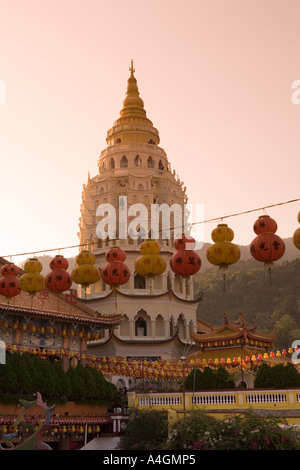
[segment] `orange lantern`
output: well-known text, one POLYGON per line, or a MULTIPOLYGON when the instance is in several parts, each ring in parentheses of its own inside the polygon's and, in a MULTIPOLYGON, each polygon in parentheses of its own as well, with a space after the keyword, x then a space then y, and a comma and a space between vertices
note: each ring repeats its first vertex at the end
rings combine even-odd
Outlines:
POLYGON ((273 262, 279 260, 283 255, 285 251, 285 245, 283 240, 277 235, 275 233, 277 229, 277 223, 267 215, 263 215, 255 222, 254 226, 254 230, 257 236, 252 242, 250 246, 250 252, 253 258, 258 261, 263 262, 268 269, 270 281, 270 286, 272 285, 271 276, 271 267, 273 264, 273 262))
POLYGON ((57 293, 61 293, 70 288, 72 284, 72 280, 70 274, 65 270, 68 268, 69 264, 66 258, 61 255, 57 255, 50 261, 49 265, 52 271, 46 275, 45 282, 46 286, 49 290, 57 293))
POLYGON ((20 279, 20 289, 24 291, 29 292, 30 295, 34 296, 38 292, 42 292, 45 288, 45 280, 44 276, 40 274, 43 268, 41 262, 35 257, 30 259, 25 263, 24 268, 25 274, 22 275, 20 279))
POLYGON ((108 284, 112 287, 116 288, 124 284, 129 281, 130 275, 130 271, 128 267, 124 262, 126 258, 126 253, 121 248, 117 247, 112 247, 106 254, 106 259, 108 262, 102 271, 102 278, 104 282, 108 284))
POLYGON ((196 274, 199 270, 201 266, 201 260, 197 253, 191 249, 189 249, 191 244, 192 246, 195 244, 195 240, 191 237, 187 237, 183 234, 182 237, 175 240, 174 245, 177 250, 176 254, 173 254, 170 260, 170 266, 173 272, 176 274, 182 275, 184 279, 189 279, 191 275, 196 274))
POLYGON ((1 268, 1 272, 3 277, 0 280, 0 295, 3 295, 9 302, 13 296, 14 297, 20 294, 21 290, 19 284, 19 279, 17 276, 20 269, 13 263, 7 263, 1 268))

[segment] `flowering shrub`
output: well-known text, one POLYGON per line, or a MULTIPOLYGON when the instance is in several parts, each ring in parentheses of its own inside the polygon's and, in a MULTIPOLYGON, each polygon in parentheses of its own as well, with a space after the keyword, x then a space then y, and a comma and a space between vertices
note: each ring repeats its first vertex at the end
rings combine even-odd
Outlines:
POLYGON ((172 433, 167 445, 169 449, 216 450, 300 450, 299 442, 293 430, 284 426, 288 423, 281 419, 276 417, 260 417, 250 412, 245 415, 234 416, 223 420, 214 420, 198 411, 183 419, 177 421, 173 427, 172 433))
POLYGON ((181 418, 168 428, 167 416, 166 412, 150 410, 145 411, 139 410, 133 410, 124 434, 121 438, 120 448, 124 450, 191 450, 195 451, 202 450, 300 450, 300 441, 292 428, 286 426, 286 422, 280 418, 274 417, 262 417, 255 415, 252 411, 220 420, 214 418, 200 410, 194 411, 181 418))

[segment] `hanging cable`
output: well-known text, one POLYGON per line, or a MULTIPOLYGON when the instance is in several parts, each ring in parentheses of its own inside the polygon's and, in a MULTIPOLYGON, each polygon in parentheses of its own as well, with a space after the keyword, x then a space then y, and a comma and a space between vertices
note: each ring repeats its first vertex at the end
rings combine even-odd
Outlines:
MULTIPOLYGON (((300 198, 296 198, 291 200, 274 204, 266 205, 258 208, 222 216, 217 217, 200 221, 194 222, 188 224, 189 226, 193 226, 198 224, 207 223, 215 221, 238 216, 260 211, 270 208, 276 207, 300 201, 300 198)), ((68 249, 79 248, 84 246, 86 247, 88 243, 73 245, 69 246, 49 249, 34 251, 34 254, 39 253, 44 253, 62 250, 68 249)), ((32 255, 33 251, 24 253, 12 254, 2 256, 2 258, 8 258, 20 256, 32 255)), ((173 230, 181 228, 180 226, 172 228, 173 230)), ((158 230, 160 234, 163 230, 158 230)))

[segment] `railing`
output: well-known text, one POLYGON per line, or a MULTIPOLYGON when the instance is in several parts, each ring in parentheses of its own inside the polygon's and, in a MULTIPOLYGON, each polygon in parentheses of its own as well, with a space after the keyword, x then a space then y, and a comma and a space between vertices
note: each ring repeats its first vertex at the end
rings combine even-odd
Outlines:
POLYGON ((197 409, 214 410, 222 411, 254 409, 277 410, 299 410, 299 418, 300 416, 300 410, 299 406, 300 398, 300 388, 294 389, 267 390, 263 389, 244 389, 215 391, 181 392, 160 393, 156 392, 144 394, 131 391, 128 392, 128 407, 167 409, 182 410, 183 408, 187 410, 197 409))
POLYGON ((177 405, 181 405, 182 407, 182 396, 159 396, 153 395, 155 396, 144 396, 138 397, 138 406, 161 406, 170 405, 170 406, 177 405))
POLYGON ((249 403, 282 403, 287 401, 287 397, 286 393, 267 393, 259 394, 255 393, 253 394, 247 394, 246 397, 246 402, 249 403))
POLYGON ((196 405, 200 405, 231 404, 235 404, 236 402, 236 398, 234 394, 230 395, 207 395, 193 396, 192 399, 192 404, 196 405))

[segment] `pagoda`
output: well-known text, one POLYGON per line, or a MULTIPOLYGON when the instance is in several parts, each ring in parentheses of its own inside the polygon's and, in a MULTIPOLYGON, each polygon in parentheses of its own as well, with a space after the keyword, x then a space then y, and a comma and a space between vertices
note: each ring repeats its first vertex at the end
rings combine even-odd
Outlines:
MULTIPOLYGON (((186 188, 172 169, 165 151, 160 145, 159 133, 147 116, 143 101, 140 96, 132 60, 125 98, 119 117, 108 131, 106 140, 107 146, 100 154, 98 161, 98 173, 93 177, 88 176, 88 181, 83 187, 82 195, 81 214, 78 233, 80 245, 92 251, 96 259, 96 264, 102 271, 106 263, 105 255, 111 247, 120 247, 126 254, 125 262, 130 272, 129 281, 114 290, 101 279, 84 292, 85 301, 89 307, 102 313, 123 315, 123 322, 112 331, 107 330, 103 339, 89 343, 91 353, 103 356, 120 356, 126 358, 179 358, 190 339, 190 330, 196 330, 196 311, 201 298, 194 299, 192 275, 188 280, 179 274, 175 274, 170 267, 170 259, 176 251, 174 245, 179 219, 181 231, 185 217, 185 209, 187 201, 186 188), (140 246, 146 239, 155 239, 160 247, 160 255, 166 265, 166 271, 151 278, 141 275, 135 270, 135 263, 140 254, 140 246), (169 229, 165 231, 161 219, 156 234, 150 230, 152 206, 177 208, 177 212, 170 210, 169 229), (114 209, 116 218, 116 228, 112 235, 105 237, 100 233, 99 225, 103 219, 99 211, 105 204, 114 209), (140 204, 147 209, 147 216, 137 224, 133 209, 140 204)), ((79 296, 83 297, 83 293, 79 291, 79 296)))

